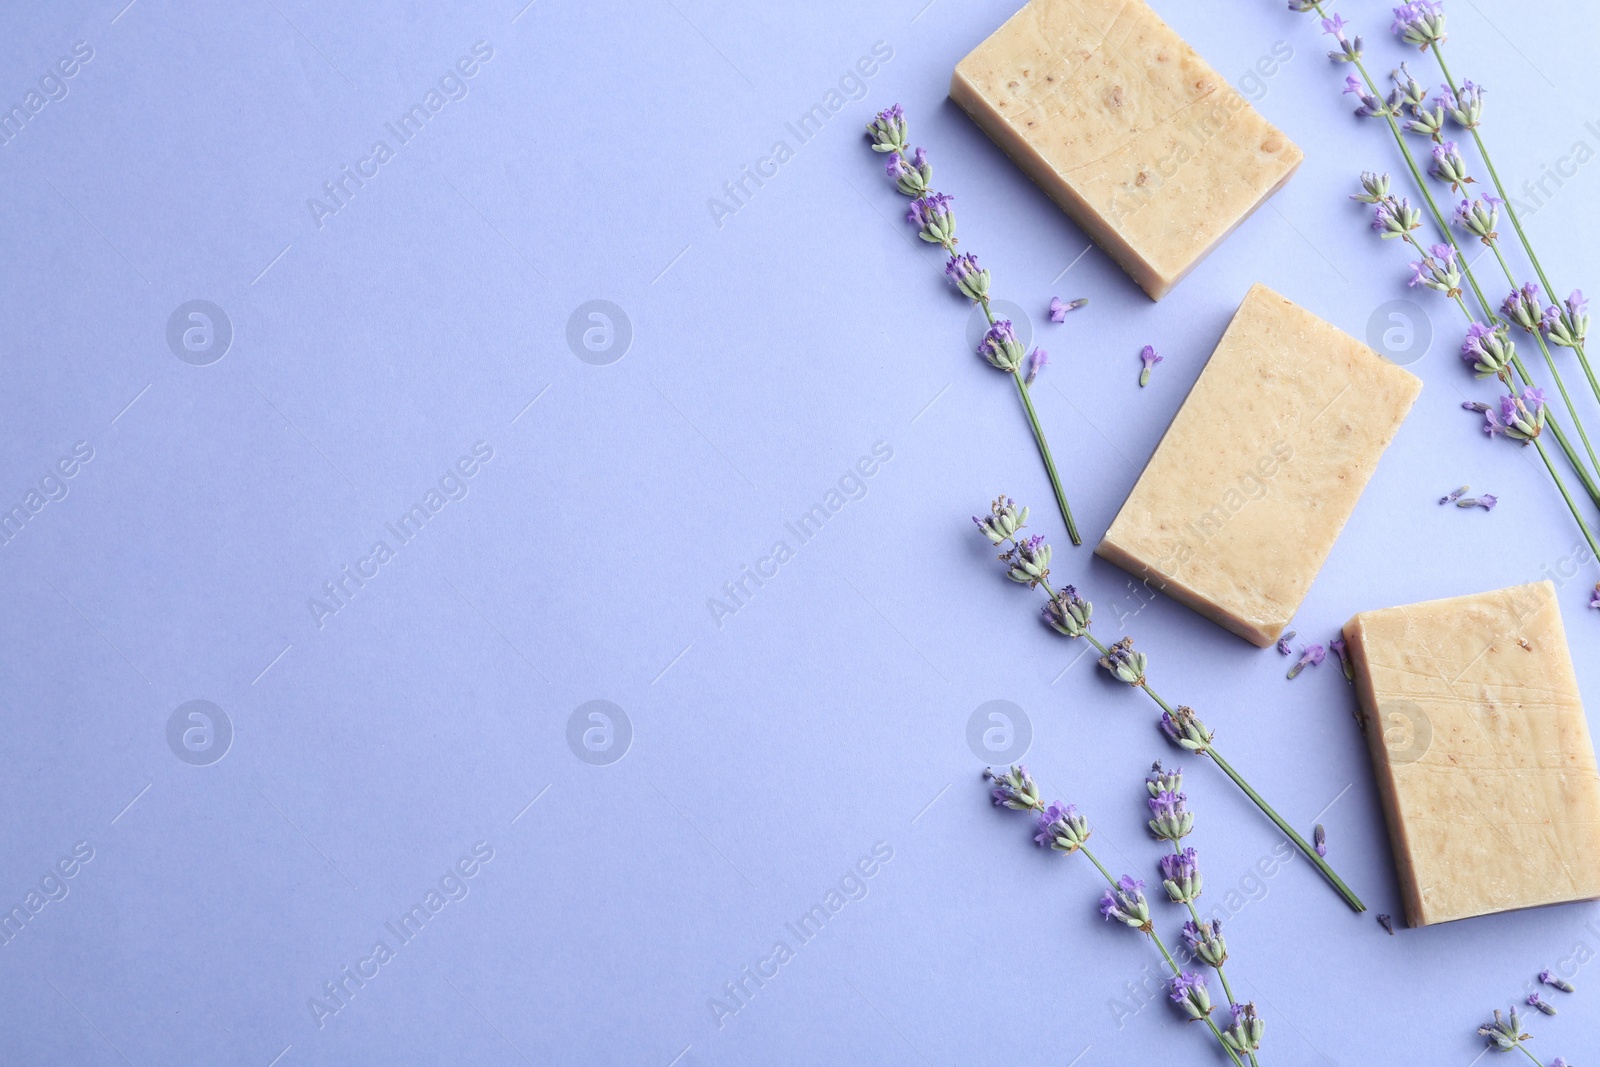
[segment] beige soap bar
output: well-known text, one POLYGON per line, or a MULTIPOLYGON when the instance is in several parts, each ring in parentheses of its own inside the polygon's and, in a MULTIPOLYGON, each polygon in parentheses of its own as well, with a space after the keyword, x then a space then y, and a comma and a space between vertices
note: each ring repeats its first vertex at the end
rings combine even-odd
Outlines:
POLYGON ((1259 647, 1275 643, 1299 606, 1387 447, 1422 387, 1419 379, 1285 298, 1258 284, 1248 293, 1196 383, 1095 552, 1259 647))
POLYGON ((1553 586, 1546 582, 1358 614, 1345 627, 1375 773, 1383 800, 1408 923, 1419 926, 1519 908, 1600 897, 1600 779, 1553 586))
POLYGON ((1160 298, 1291 176, 1304 156, 1299 148, 1267 121, 1146 5, 1143 0, 1032 0, 957 65, 949 95, 1152 299, 1160 298))

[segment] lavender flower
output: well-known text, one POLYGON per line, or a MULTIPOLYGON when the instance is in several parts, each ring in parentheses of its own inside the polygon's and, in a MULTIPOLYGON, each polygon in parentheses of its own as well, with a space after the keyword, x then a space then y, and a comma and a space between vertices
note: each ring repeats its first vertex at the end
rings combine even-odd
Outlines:
POLYGON ((1101 899, 1100 912, 1104 918, 1117 920, 1132 928, 1149 932, 1151 925, 1148 903, 1143 892, 1145 882, 1123 874, 1114 888, 1106 890, 1101 899))
POLYGON ((1486 511, 1492 510, 1498 503, 1497 497, 1492 494, 1486 494, 1477 498, 1468 497, 1457 501, 1455 506, 1462 508, 1482 507, 1486 511))
POLYGON ((1201 895, 1203 879, 1199 869, 1196 851, 1190 846, 1181 852, 1162 856, 1159 862, 1164 885, 1171 903, 1191 903, 1201 895))
POLYGON ((1209 1018, 1212 1007, 1204 975, 1196 973, 1185 973, 1172 978, 1170 997, 1192 1020, 1197 1021, 1209 1018))
POLYGON ((991 505, 991 513, 987 516, 973 516, 973 521, 984 535, 996 546, 1013 539, 1016 533, 1024 527, 1029 513, 1026 507, 1018 508, 1010 498, 1002 496, 996 498, 991 505))
POLYGON ((1462 200, 1453 215, 1453 221, 1459 227, 1482 240, 1486 244, 1492 244, 1498 237, 1497 228, 1499 208, 1504 202, 1497 197, 1486 195, 1480 199, 1462 200))
POLYGON ((1470 485, 1462 485, 1445 496, 1440 498, 1438 502, 1441 505, 1452 503, 1459 499, 1470 490, 1470 485))
POLYGON ((1497 1008, 1494 1012, 1494 1022, 1479 1028, 1477 1033, 1488 1038, 1490 1046, 1500 1051, 1511 1051, 1517 1049, 1522 1041, 1532 1036, 1521 1031, 1521 1025, 1516 1008, 1512 1007, 1509 1013, 1509 1019, 1504 1019, 1497 1008))
POLYGON ((1413 287, 1419 285, 1444 293, 1453 300, 1462 294, 1461 286, 1462 274, 1457 261, 1457 250, 1449 244, 1436 244, 1431 246, 1423 259, 1410 264, 1414 275, 1407 284, 1413 287))
POLYGON ((1362 193, 1351 195, 1350 199, 1367 204, 1377 204, 1389 198, 1390 174, 1367 171, 1361 174, 1362 193))
POLYGON ((1223 1039, 1229 1048, 1238 1053, 1251 1053, 1259 1049, 1264 1035, 1264 1021, 1259 1018, 1253 1001, 1242 1005, 1231 1004, 1232 1025, 1223 1031, 1223 1039))
POLYGON ((1143 364, 1139 379, 1140 388, 1147 386, 1150 379, 1152 369, 1155 364, 1164 361, 1164 357, 1160 356, 1151 345, 1146 345, 1141 349, 1140 358, 1143 364))
POLYGON ((873 139, 872 150, 882 153, 899 153, 908 147, 908 132, 901 105, 895 104, 877 114, 866 127, 866 132, 873 139))
POLYGON ((1328 53, 1329 58, 1336 62, 1355 62, 1361 59, 1363 46, 1362 38, 1357 35, 1353 40, 1346 37, 1343 30, 1346 23, 1340 15, 1336 14, 1329 18, 1322 18, 1321 23, 1322 32, 1335 38, 1340 47, 1328 53))
POLYGON ((1395 933, 1393 925, 1392 916, 1384 913, 1380 913, 1375 917, 1380 926, 1392 937, 1395 933))
POLYGON ((1486 412, 1486 431, 1492 436, 1498 434, 1526 445, 1536 439, 1542 431, 1545 423, 1545 405, 1542 390, 1531 388, 1524 390, 1520 396, 1501 396, 1499 418, 1496 419, 1493 411, 1486 412))
POLYGON ((1182 930, 1182 938, 1190 954, 1213 968, 1221 968, 1228 958, 1225 940, 1222 935, 1222 920, 1214 919, 1208 922, 1197 923, 1193 921, 1186 922, 1182 930))
POLYGON ((940 193, 930 193, 912 201, 908 211, 907 220, 918 227, 918 237, 930 243, 945 245, 955 243, 956 221, 950 205, 954 197, 940 193))
POLYGON ((1363 81, 1354 75, 1349 75, 1346 80, 1343 92, 1355 96, 1359 102, 1354 114, 1363 117, 1380 117, 1392 114, 1389 104, 1371 93, 1366 87, 1363 81))
POLYGON ((1164 793, 1176 793, 1181 791, 1182 783, 1182 767, 1164 769, 1159 759, 1153 763, 1151 772, 1146 776, 1146 785, 1150 798, 1155 798, 1164 793))
POLYGON ((1394 20, 1391 30, 1405 42, 1425 50, 1431 45, 1446 41, 1445 16, 1441 5, 1430 0, 1415 0, 1393 9, 1394 20))
POLYGON ((1322 644, 1313 644, 1303 648, 1301 657, 1290 669, 1286 677, 1292 680, 1307 667, 1320 665, 1325 658, 1326 650, 1322 644))
POLYGON ((1600 609, 1600 582, 1597 582, 1595 587, 1591 594, 1590 600, 1588 606, 1592 609, 1600 609))
POLYGON ((1330 650, 1334 652, 1338 658, 1341 666, 1342 672, 1348 681, 1353 681, 1354 675, 1353 663, 1347 648, 1347 642, 1341 637, 1333 640, 1329 643, 1330 650))
POLYGON ((1422 105, 1427 100, 1427 88, 1415 79, 1410 73, 1406 63, 1402 62, 1397 70, 1391 72, 1391 77, 1403 105, 1408 105, 1414 108, 1422 105))
POLYGON ((987 301, 990 281, 990 273, 979 266, 976 256, 970 253, 958 255, 952 255, 946 265, 945 272, 955 283, 960 291, 974 302, 983 303, 987 301))
POLYGON ((1049 306, 1049 316, 1052 322, 1063 323, 1068 313, 1086 307, 1089 302, 1088 298, 1078 298, 1068 302, 1064 302, 1053 296, 1049 306))
POLYGON ((1019 810, 1029 810, 1039 808, 1039 792, 1034 781, 1024 765, 1018 764, 1010 767, 1007 771, 997 774, 993 768, 986 768, 982 777, 994 783, 991 795, 995 806, 1019 810))
POLYGON ((978 347, 977 353, 993 366, 1007 373, 1016 373, 1024 361, 1025 349, 1015 333, 1010 320, 998 320, 989 327, 978 347))
POLYGON ((1035 347, 1029 356, 1028 369, 1025 380, 1025 384, 1032 385, 1043 368, 1047 365, 1049 357, 1048 351, 1041 347, 1035 347))
POLYGON ((1515 345, 1509 335, 1509 329, 1504 324, 1492 327, 1474 321, 1469 327, 1461 349, 1462 358, 1472 367, 1479 378, 1494 377, 1507 378, 1509 365, 1515 360, 1515 345))
POLYGON ((1078 850, 1087 842, 1092 832, 1086 818, 1079 813, 1075 806, 1054 802, 1038 816, 1039 831, 1034 837, 1036 844, 1069 854, 1078 850))
POLYGON ((1181 792, 1164 791, 1146 800, 1153 816, 1148 822, 1152 835, 1159 840, 1179 841, 1193 831, 1194 815, 1186 808, 1186 795, 1181 792))
POLYGON ((1134 651, 1131 637, 1125 637, 1108 647, 1106 654, 1099 659, 1099 663, 1118 680, 1135 687, 1144 685, 1147 660, 1144 654, 1134 651))
POLYGON ((1460 194, 1464 185, 1475 181, 1470 176, 1467 165, 1454 141, 1444 141, 1435 145, 1432 152, 1434 162, 1431 172, 1442 181, 1447 182, 1453 192, 1460 194))
POLYGON ((1438 104, 1446 110, 1454 121, 1463 128, 1472 129, 1480 124, 1483 107, 1483 88, 1468 80, 1463 82, 1458 91, 1453 92, 1447 87, 1443 88, 1437 99, 1438 104))
POLYGON ((1043 610, 1046 622, 1058 632, 1070 638, 1081 637, 1089 633, 1093 605, 1088 601, 1080 598, 1072 585, 1067 585, 1048 601, 1043 610))
POLYGON ((1007 576, 1018 583, 1036 586, 1048 578, 1048 566, 1052 553, 1050 547, 1039 534, 1012 542, 1014 547, 999 557, 1008 564, 1007 576))
POLYGON ((1547 969, 1540 972, 1537 977, 1540 982, 1567 993, 1572 993, 1576 991, 1572 983, 1547 969))
POLYGON ((1172 712, 1164 711, 1159 724, 1161 730, 1173 742, 1188 751, 1202 753, 1207 751, 1214 735, 1197 716, 1192 708, 1179 704, 1172 712))
POLYGON ((1540 289, 1537 284, 1530 282, 1525 284, 1519 289, 1513 289, 1502 303, 1501 309, 1504 316, 1530 333, 1538 331, 1543 317, 1540 289))
POLYGON ((1547 1015, 1553 1016, 1559 1013, 1553 1005, 1546 1002, 1536 993, 1528 994, 1527 1001, 1528 1005, 1537 1009, 1547 1015))
POLYGON ((1319 856, 1326 857, 1327 852, 1326 835, 1326 831, 1323 824, 1317 823, 1314 828, 1313 840, 1315 850, 1319 856))
POLYGON ((1421 226, 1421 214, 1419 210, 1411 206, 1407 198, 1395 198, 1391 196, 1380 203, 1375 210, 1372 228, 1384 239, 1402 238, 1421 226))
POLYGON ((1292 652, 1290 641, 1296 635, 1297 631, 1290 630, 1282 635, 1276 643, 1276 648, 1280 655, 1285 656, 1291 656, 1292 652))
POLYGON ((902 154, 896 153, 889 157, 886 167, 888 177, 895 182, 897 188, 902 194, 912 197, 920 197, 928 192, 931 179, 931 167, 927 162, 925 151, 921 148, 916 148, 912 162, 907 162, 902 154))
POLYGON ((1585 340, 1589 322, 1587 311, 1587 301, 1580 290, 1574 290, 1564 302, 1564 307, 1560 308, 1552 305, 1545 310, 1542 328, 1551 343, 1564 347, 1575 348, 1582 346, 1585 340))
POLYGON ((1446 118, 1445 108, 1437 103, 1430 109, 1423 102, 1412 106, 1411 110, 1412 118, 1404 124, 1404 130, 1436 140, 1441 138, 1446 118))

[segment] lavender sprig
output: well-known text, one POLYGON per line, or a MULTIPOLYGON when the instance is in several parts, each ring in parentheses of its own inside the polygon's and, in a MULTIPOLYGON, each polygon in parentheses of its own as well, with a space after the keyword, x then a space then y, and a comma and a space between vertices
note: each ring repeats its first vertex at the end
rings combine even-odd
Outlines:
MULTIPOLYGON (((901 105, 896 104, 880 112, 865 126, 873 151, 887 155, 886 174, 900 193, 913 198, 906 216, 923 241, 941 246, 948 256, 944 272, 962 295, 981 307, 990 326, 978 348, 978 354, 1013 380, 1027 417, 1070 540, 1076 546, 1083 544, 1031 397, 1031 385, 1046 364, 1049 353, 1036 347, 1029 359, 1009 320, 997 320, 991 306, 991 275, 972 253, 957 253, 956 221, 950 196, 933 190, 932 169, 923 148, 910 149, 908 128, 901 105)), ((1088 301, 1064 305, 1052 300, 1051 319, 1062 322, 1066 312, 1088 301)))
POLYGON ((1203 1020, 1236 1067, 1245 1067, 1225 1033, 1210 1017, 1210 1000, 1204 997, 1204 981, 1200 976, 1186 974, 1156 932, 1142 881, 1126 874, 1116 879, 1088 847, 1093 828, 1074 806, 1054 802, 1047 806, 1040 800, 1038 788, 1025 767, 1019 764, 1001 772, 986 767, 982 777, 992 785, 991 796, 996 806, 1035 812, 1037 827, 1035 844, 1068 855, 1081 852, 1094 866, 1108 885, 1098 905, 1102 916, 1145 934, 1157 948, 1173 974, 1173 998, 1192 1020, 1203 1020), (1200 993, 1191 997, 1192 984, 1198 981, 1200 993), (1181 990, 1186 994, 1181 998, 1176 994, 1181 990))
POLYGON ((973 517, 977 527, 994 546, 1009 545, 1000 558, 1007 564, 1007 575, 1019 583, 1042 589, 1049 597, 1042 611, 1045 622, 1064 637, 1086 639, 1100 654, 1100 664, 1113 678, 1143 692, 1162 709, 1158 727, 1176 746, 1212 760, 1313 864, 1354 911, 1365 911, 1363 903, 1303 836, 1291 827, 1213 746, 1213 734, 1189 706, 1172 706, 1148 684, 1148 656, 1135 650, 1130 636, 1107 646, 1092 633, 1093 605, 1068 584, 1058 591, 1050 585, 1047 566, 1039 567, 1040 560, 1048 561, 1047 544, 1022 535, 1028 511, 1002 495, 994 501, 987 516, 973 517), (1029 565, 1018 568, 1026 545, 1029 565))

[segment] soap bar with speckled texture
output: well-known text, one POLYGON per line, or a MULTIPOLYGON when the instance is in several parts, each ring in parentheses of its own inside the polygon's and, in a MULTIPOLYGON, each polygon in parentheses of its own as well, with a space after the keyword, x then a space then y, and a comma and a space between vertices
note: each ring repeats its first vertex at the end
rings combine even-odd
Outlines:
POLYGON ((1553 585, 1547 582, 1357 614, 1345 627, 1377 783, 1382 796, 1408 922, 1414 927, 1514 909, 1600 897, 1600 778, 1553 585))
POLYGON ((1161 297, 1292 175, 1302 159, 1301 149, 1265 120, 1142 0, 1032 0, 958 64, 949 95, 1153 300, 1161 297))
POLYGON ((1415 376, 1289 300, 1258 284, 1252 287, 1098 548, 1097 554, 1256 645, 1266 647, 1276 641, 1300 605, 1388 445, 1422 388, 1415 376))

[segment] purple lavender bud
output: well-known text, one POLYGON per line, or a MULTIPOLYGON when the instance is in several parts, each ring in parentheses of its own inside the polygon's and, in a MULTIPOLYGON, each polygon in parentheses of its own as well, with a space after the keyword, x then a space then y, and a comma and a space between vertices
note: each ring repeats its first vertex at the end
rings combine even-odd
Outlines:
POLYGON ((1001 496, 992 501, 990 514, 986 516, 973 516, 973 521, 989 540, 997 546, 1013 539, 1016 533, 1024 527, 1029 513, 1026 507, 1018 508, 1009 497, 1001 496))
POLYGON ((1037 809, 1039 805, 1039 792, 1025 765, 1017 764, 1002 773, 996 773, 993 768, 986 768, 982 776, 995 784, 990 793, 995 806, 1019 810, 1037 809))
POLYGON ((1518 289, 1513 289, 1502 303, 1502 311, 1505 317, 1531 333, 1537 331, 1543 316, 1540 291, 1537 284, 1530 282, 1518 289))
POLYGON ((1280 655, 1287 656, 1292 654, 1290 642, 1292 638, 1296 636, 1297 631, 1291 630, 1282 635, 1275 645, 1280 655))
POLYGON ((1546 1002, 1540 997, 1538 993, 1533 993, 1528 995, 1526 1002, 1530 1006, 1535 1008, 1547 1015, 1553 1016, 1559 1013, 1553 1005, 1546 1002))
POLYGON ((1517 1011, 1513 1005, 1509 1012, 1509 1019, 1502 1018, 1500 1010, 1494 1010, 1494 1022, 1478 1028, 1479 1035, 1489 1038, 1490 1046, 1500 1051, 1511 1051, 1521 1047, 1521 1041, 1530 1036, 1522 1031, 1517 1011))
POLYGON ((1600 609, 1600 583, 1597 583, 1591 594, 1590 600, 1588 606, 1592 609, 1600 609))
POLYGON ((1355 112, 1358 116, 1367 117, 1381 116, 1389 114, 1386 103, 1368 91, 1364 83, 1354 75, 1348 75, 1342 92, 1356 96, 1359 103, 1355 112))
POLYGON ((1210 966, 1216 968, 1221 967, 1227 959, 1226 943, 1222 935, 1222 920, 1214 919, 1208 922, 1198 923, 1192 921, 1186 922, 1181 930, 1184 943, 1190 954, 1210 966))
POLYGON ((1572 993, 1576 991, 1572 983, 1546 969, 1539 973, 1538 978, 1540 982, 1567 993, 1572 993))
POLYGON ((1015 333, 1010 320, 998 320, 988 328, 976 352, 994 367, 1008 373, 1017 373, 1025 358, 1025 349, 1015 333))
POLYGON ((1319 857, 1326 857, 1327 853, 1326 832, 1324 826, 1318 822, 1314 829, 1313 842, 1314 840, 1314 849, 1319 857))
POLYGON ((1163 793, 1176 793, 1181 791, 1183 772, 1181 766, 1165 770, 1159 760, 1153 763, 1152 769, 1146 777, 1146 785, 1150 798, 1158 797, 1163 793))
POLYGON ((1460 193, 1464 185, 1473 181, 1468 172, 1467 165, 1454 141, 1445 141, 1434 145, 1432 152, 1434 162, 1430 172, 1440 179, 1449 184, 1453 192, 1460 193))
POLYGON ((1035 347, 1030 355, 1028 369, 1025 380, 1025 384, 1032 385, 1040 372, 1048 362, 1048 351, 1041 347, 1035 347))
POLYGON ((1091 829, 1086 818, 1079 814, 1075 806, 1054 802, 1038 817, 1039 832, 1035 836, 1036 844, 1069 854, 1076 851, 1084 845, 1091 835, 1091 829))
POLYGON ((1147 386, 1150 379, 1152 367, 1156 364, 1164 361, 1164 357, 1160 356, 1151 345, 1146 345, 1141 349, 1140 358, 1143 364, 1139 379, 1140 388, 1147 386))
POLYGON ((920 238, 927 242, 948 246, 954 244, 956 224, 951 206, 952 196, 940 193, 931 193, 912 201, 907 214, 907 220, 918 227, 920 238))
POLYGON ((1448 494, 1440 498, 1438 502, 1441 505, 1452 503, 1464 496, 1470 489, 1470 485, 1463 485, 1452 491, 1448 494))
POLYGON ((1194 821, 1193 813, 1187 810, 1185 793, 1180 792, 1164 791, 1146 801, 1153 816, 1147 824, 1156 839, 1176 842, 1192 832, 1194 821))
POLYGON ((1320 665, 1325 658, 1326 650, 1322 644, 1312 644, 1304 648, 1300 658, 1287 674, 1287 678, 1293 679, 1307 667, 1320 665))
POLYGON ((1389 197, 1378 205, 1374 213, 1373 228, 1384 239, 1402 238, 1421 226, 1421 214, 1419 210, 1411 206, 1408 199, 1389 197))
POLYGON ((1480 123, 1483 109, 1483 89, 1470 81, 1464 81, 1458 92, 1452 92, 1447 88, 1443 89, 1437 99, 1438 104, 1446 110, 1454 121, 1463 128, 1470 129, 1477 127, 1480 123))
POLYGON ((1118 920, 1133 929, 1150 930, 1150 917, 1148 903, 1143 892, 1145 882, 1123 874, 1114 889, 1109 889, 1103 894, 1100 905, 1100 912, 1104 918, 1118 920))
POLYGON ((1362 193, 1351 195, 1351 199, 1362 203, 1377 204, 1389 198, 1390 174, 1367 171, 1361 174, 1362 193))
POLYGON ((1204 975, 1195 973, 1185 973, 1172 979, 1170 997, 1192 1020, 1200 1020, 1209 1018, 1212 1007, 1204 975))
POLYGON ((1255 1005, 1251 1003, 1242 1004, 1231 1004, 1232 1024, 1222 1032, 1223 1042, 1236 1053, 1250 1054, 1259 1049, 1264 1035, 1264 1021, 1259 1018, 1255 1005))
POLYGON ((1340 46, 1336 49, 1328 52, 1329 58, 1336 62, 1355 62, 1360 59, 1363 53, 1363 43, 1361 37, 1357 36, 1352 40, 1345 35, 1344 28, 1347 24, 1340 15, 1336 14, 1329 18, 1322 18, 1321 23, 1322 32, 1334 37, 1340 46))
POLYGON ((872 122, 867 124, 866 131, 873 141, 872 149, 881 153, 897 153, 906 149, 908 133, 901 106, 896 104, 876 114, 872 122))
POLYGON ((1048 602, 1043 610, 1046 622, 1058 632, 1070 638, 1082 637, 1089 633, 1092 614, 1092 604, 1078 596, 1074 586, 1066 585, 1048 602))
POLYGON ((1180 704, 1171 712, 1164 712, 1159 722, 1160 729, 1171 741, 1188 751, 1204 753, 1208 749, 1213 735, 1192 709, 1180 704))
POLYGON ((1489 405, 1480 402, 1472 401, 1464 401, 1461 405, 1462 409, 1483 413, 1490 410, 1489 405))
POLYGON ((1494 494, 1486 494, 1477 498, 1468 497, 1456 501, 1456 507, 1463 508, 1481 507, 1487 511, 1492 510, 1499 501, 1494 494))
POLYGON ((1505 202, 1495 197, 1487 195, 1481 198, 1469 200, 1463 199, 1458 206, 1453 216, 1453 220, 1456 225, 1477 237, 1486 244, 1492 244, 1497 238, 1498 208, 1505 202))
POLYGON ((1181 852, 1162 856, 1159 862, 1164 885, 1171 903, 1189 903, 1201 896, 1203 879, 1198 866, 1197 853, 1190 846, 1181 852))
POLYGON ((1413 275, 1408 284, 1412 286, 1421 285, 1444 293, 1453 299, 1461 295, 1462 274, 1457 262, 1457 250, 1448 244, 1434 244, 1422 260, 1411 263, 1413 275))
POLYGON ((1106 648, 1106 654, 1099 658, 1099 664, 1118 680, 1135 687, 1144 685, 1147 660, 1144 654, 1134 650, 1131 637, 1125 637, 1106 648))
POLYGON ((1013 542, 1013 547, 999 558, 1008 565, 1007 576, 1016 582, 1034 587, 1048 580, 1048 566, 1053 552, 1040 534, 1030 537, 1013 542))
POLYGON ((1376 916, 1377 922, 1388 932, 1390 936, 1394 936, 1394 930, 1392 916, 1381 913, 1376 916))
POLYGON ((1446 41, 1445 16, 1441 5, 1430 0, 1415 0, 1393 9, 1394 20, 1391 30, 1405 42, 1425 50, 1431 45, 1446 41))
POLYGON ((1469 327, 1461 349, 1462 358, 1472 367, 1478 377, 1503 377, 1515 357, 1515 346, 1509 335, 1508 327, 1501 325, 1492 328, 1482 323, 1473 322, 1469 327))
POLYGON ((980 267, 975 255, 970 252, 959 255, 952 255, 946 264, 945 273, 952 279, 963 294, 975 302, 986 303, 990 281, 989 272, 980 267))

